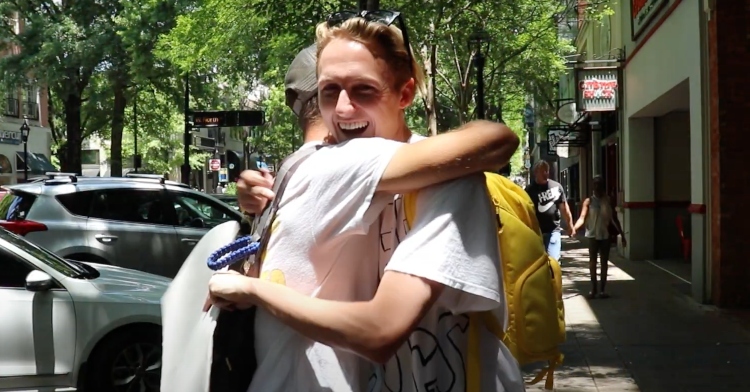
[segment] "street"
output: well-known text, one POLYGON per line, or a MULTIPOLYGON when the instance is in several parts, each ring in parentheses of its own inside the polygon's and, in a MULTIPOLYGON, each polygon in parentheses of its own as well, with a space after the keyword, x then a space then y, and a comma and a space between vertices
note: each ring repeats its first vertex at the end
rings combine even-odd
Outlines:
MULTIPOLYGON (((747 371, 750 367, 750 324, 744 314, 731 314, 710 306, 701 305, 690 299, 690 285, 680 277, 680 266, 671 266, 661 269, 648 262, 629 261, 613 254, 608 273, 608 291, 612 297, 608 299, 587 300, 583 295, 590 290, 588 272, 588 251, 579 240, 564 238, 562 263, 568 339, 563 348, 565 363, 555 372, 555 391, 585 392, 603 391, 620 392, 638 391, 647 392, 680 391, 748 391, 750 387, 747 371)), ((531 391, 544 390, 542 382, 527 389, 531 391)), ((526 369, 530 375, 533 369, 526 369)))

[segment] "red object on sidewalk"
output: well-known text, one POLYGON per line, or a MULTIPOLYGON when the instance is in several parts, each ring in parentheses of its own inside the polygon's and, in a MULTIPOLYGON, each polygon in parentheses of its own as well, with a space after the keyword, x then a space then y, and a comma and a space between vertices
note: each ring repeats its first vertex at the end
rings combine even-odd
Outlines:
POLYGON ((685 235, 684 230, 684 225, 683 218, 680 214, 676 218, 676 225, 679 232, 680 237, 682 245, 683 256, 686 261, 690 261, 690 257, 692 248, 692 243, 690 238, 685 235))

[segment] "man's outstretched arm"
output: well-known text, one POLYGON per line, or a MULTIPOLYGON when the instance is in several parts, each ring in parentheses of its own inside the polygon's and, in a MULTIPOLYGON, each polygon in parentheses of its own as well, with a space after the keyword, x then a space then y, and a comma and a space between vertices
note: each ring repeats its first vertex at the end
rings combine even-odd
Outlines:
MULTIPOLYGON (((518 147, 520 140, 505 124, 476 120, 468 123, 456 130, 410 144, 405 144, 396 151, 384 172, 377 187, 377 191, 384 191, 394 193, 404 193, 419 189, 470 174, 485 171, 496 171, 508 163, 518 147)), ((274 180, 266 174, 253 171, 244 171, 238 182, 238 197, 243 210, 249 213, 260 213, 265 206, 266 202, 274 197, 270 189, 274 180)))
POLYGON ((308 338, 332 346, 350 350, 374 362, 385 363, 404 341, 443 291, 443 285, 429 280, 406 274, 388 271, 384 274, 374 298, 364 302, 341 302, 309 297, 283 285, 231 273, 219 273, 214 276, 209 285, 213 303, 220 305, 230 303, 239 307, 260 306, 282 322, 308 338))
POLYGON ((477 120, 466 124, 457 130, 432 137, 413 143, 404 145, 396 151, 381 178, 377 190, 395 193, 405 193, 474 173, 485 171, 496 171, 508 164, 520 143, 518 136, 504 124, 481 120, 477 120))

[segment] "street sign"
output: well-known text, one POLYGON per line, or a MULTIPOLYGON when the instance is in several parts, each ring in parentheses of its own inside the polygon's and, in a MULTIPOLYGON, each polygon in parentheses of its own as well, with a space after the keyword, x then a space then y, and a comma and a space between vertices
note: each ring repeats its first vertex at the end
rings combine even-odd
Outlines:
POLYGON ((193 122, 193 128, 228 127, 251 126, 259 126, 265 124, 264 111, 252 110, 246 110, 244 111, 196 111, 192 112, 193 122))
POLYGON ((583 147, 588 146, 590 130, 586 127, 581 126, 577 127, 559 126, 549 126, 547 130, 547 138, 551 149, 556 149, 563 146, 572 147, 583 147))
POLYGON ((210 169, 215 172, 220 170, 221 166, 221 162, 220 159, 210 159, 209 164, 210 169))

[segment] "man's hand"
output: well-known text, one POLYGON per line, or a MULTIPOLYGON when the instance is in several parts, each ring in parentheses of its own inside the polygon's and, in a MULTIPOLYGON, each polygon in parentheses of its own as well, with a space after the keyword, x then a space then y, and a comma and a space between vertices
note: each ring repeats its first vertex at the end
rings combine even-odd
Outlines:
POLYGON ((239 206, 243 212, 251 214, 260 214, 266 206, 269 200, 274 199, 274 194, 272 190, 274 180, 269 171, 265 169, 261 169, 260 171, 246 170, 241 173, 237 183, 237 194, 239 206))
POLYGON ((568 228, 568 234, 570 238, 575 238, 576 234, 576 230, 574 226, 573 228, 572 226, 568 228))
MULTIPOLYGON (((209 303, 227 310, 238 309, 246 309, 253 306, 252 285, 253 278, 247 277, 234 271, 228 271, 217 272, 209 281, 209 303)), ((203 309, 207 310, 208 306, 203 309)))

